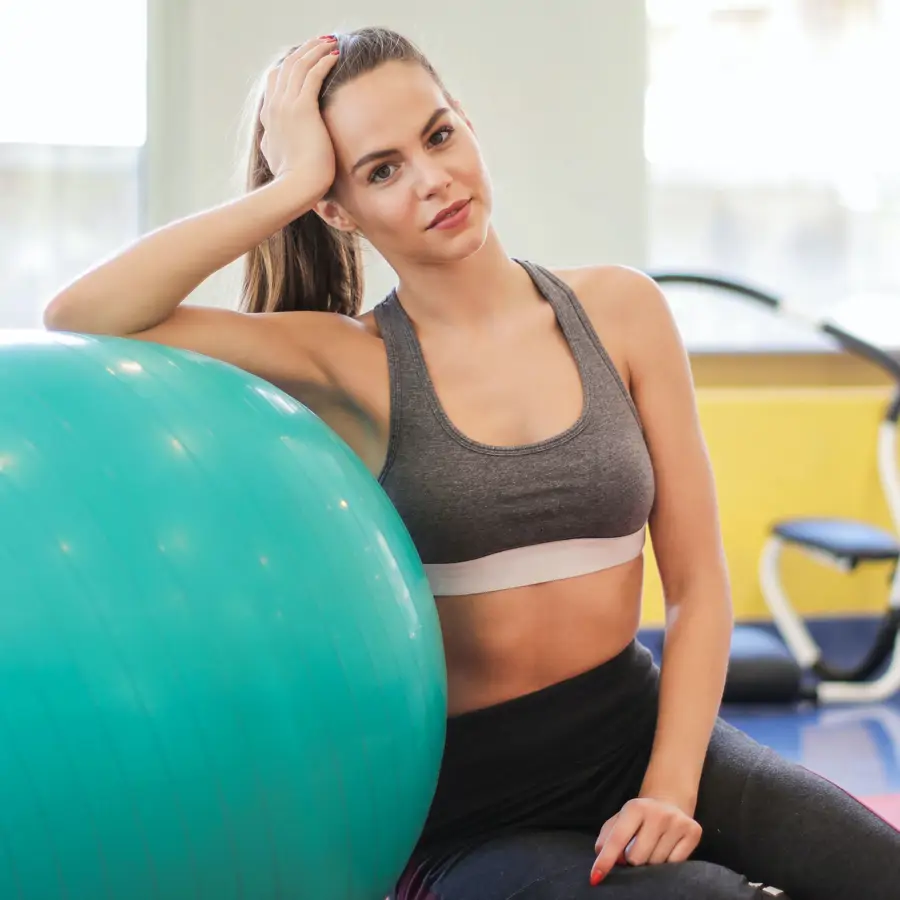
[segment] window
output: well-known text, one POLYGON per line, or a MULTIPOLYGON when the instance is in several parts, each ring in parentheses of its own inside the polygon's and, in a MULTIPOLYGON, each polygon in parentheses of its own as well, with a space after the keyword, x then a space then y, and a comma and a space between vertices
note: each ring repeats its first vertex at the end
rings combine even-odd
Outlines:
POLYGON ((147 0, 81 0, 73 4, 56 0, 0 4, 0 192, 0 328, 40 327, 42 309, 55 291, 67 281, 138 235, 141 229, 142 150, 146 139, 147 100, 146 77, 147 39, 147 0))
MULTIPOLYGON (((816 315, 829 318, 887 346, 900 349, 900 119, 893 114, 900 75, 900 3, 883 0, 648 0, 649 56, 645 141, 650 181, 650 267, 710 269, 767 286, 816 315)), ((819 348, 826 344, 770 314, 737 301, 672 289, 670 297, 690 350, 770 350, 819 348)))

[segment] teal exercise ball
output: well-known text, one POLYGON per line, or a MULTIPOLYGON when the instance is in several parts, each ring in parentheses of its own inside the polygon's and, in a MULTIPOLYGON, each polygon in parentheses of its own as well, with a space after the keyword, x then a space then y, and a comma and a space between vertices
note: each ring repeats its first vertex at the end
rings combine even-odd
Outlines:
POLYGON ((270 384, 227 364, 145 341, 32 331, 0 334, 0 897, 45 900, 381 900, 413 851, 436 787, 446 724, 446 677, 438 617, 423 569, 406 530, 378 484, 344 442, 315 415, 270 384))

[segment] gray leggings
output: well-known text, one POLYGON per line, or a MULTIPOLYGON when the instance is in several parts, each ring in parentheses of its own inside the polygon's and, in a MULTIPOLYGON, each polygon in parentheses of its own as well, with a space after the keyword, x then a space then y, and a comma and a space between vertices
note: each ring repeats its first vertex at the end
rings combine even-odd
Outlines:
POLYGON ((763 900, 767 894, 754 883, 778 887, 791 900, 896 900, 900 895, 900 833, 844 791, 802 767, 785 760, 725 722, 717 722, 706 759, 695 816, 704 830, 700 847, 687 863, 640 867, 617 866, 599 887, 589 886, 596 837, 602 824, 638 791, 648 757, 655 715, 648 720, 641 714, 654 707, 640 699, 657 674, 635 646, 622 657, 577 680, 457 723, 451 722, 441 782, 422 843, 397 889, 397 900, 707 900, 763 900), (598 706, 608 717, 609 729, 591 721, 598 706), (518 730, 530 721, 531 733, 518 730))

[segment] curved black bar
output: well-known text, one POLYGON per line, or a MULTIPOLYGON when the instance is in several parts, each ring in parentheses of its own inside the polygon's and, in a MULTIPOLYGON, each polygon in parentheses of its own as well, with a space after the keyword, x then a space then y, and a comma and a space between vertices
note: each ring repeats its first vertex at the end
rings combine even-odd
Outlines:
POLYGON ((780 307, 781 303, 780 299, 773 294, 762 289, 732 278, 697 272, 681 272, 673 270, 647 271, 648 276, 658 283, 671 283, 690 284, 718 288, 755 300, 777 311, 780 307))
POLYGON ((896 381, 900 384, 900 361, 884 351, 853 335, 838 326, 828 323, 822 323, 821 330, 835 339, 846 350, 868 360, 889 374, 896 381))
POLYGON ((886 412, 885 417, 886 420, 895 424, 900 420, 900 389, 899 387, 894 396, 893 399, 886 412))
MULTIPOLYGON (((773 294, 744 282, 728 277, 699 272, 662 270, 656 272, 650 271, 646 274, 659 284, 670 283, 711 287, 727 291, 763 304, 777 313, 781 307, 781 300, 773 294)), ((879 348, 835 325, 822 320, 817 329, 836 340, 843 349, 872 363, 885 372, 900 386, 900 360, 892 356, 879 348)), ((896 422, 900 416, 900 393, 891 405, 890 420, 896 422)))
POLYGON ((897 634, 900 629, 900 609, 892 609, 888 610, 879 626, 879 630, 874 643, 862 661, 855 667, 844 669, 832 666, 822 660, 817 661, 813 667, 814 673, 825 681, 856 682, 867 681, 874 676, 891 655, 893 651, 897 634))

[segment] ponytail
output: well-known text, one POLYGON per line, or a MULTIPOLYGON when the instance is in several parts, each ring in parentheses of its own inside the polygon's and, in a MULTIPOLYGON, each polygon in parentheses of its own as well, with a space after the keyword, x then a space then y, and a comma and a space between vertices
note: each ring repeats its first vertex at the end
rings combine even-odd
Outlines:
POLYGON ((267 312, 304 310, 334 312, 353 317, 358 315, 362 305, 363 285, 361 250, 358 236, 339 231, 326 224, 313 210, 295 220, 250 252, 246 262, 240 307, 246 312, 267 312))

